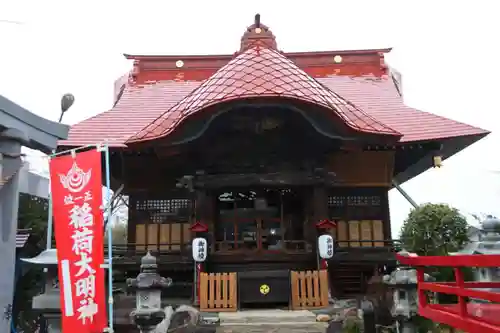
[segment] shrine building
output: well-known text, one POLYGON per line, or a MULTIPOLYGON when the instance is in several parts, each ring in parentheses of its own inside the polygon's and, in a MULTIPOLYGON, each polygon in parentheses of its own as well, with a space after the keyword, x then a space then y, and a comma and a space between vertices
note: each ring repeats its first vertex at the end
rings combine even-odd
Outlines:
POLYGON ((148 250, 158 258, 161 275, 173 278, 173 287, 164 296, 203 303, 205 309, 219 311, 244 307, 250 304, 288 304, 294 308, 311 308, 324 306, 325 289, 335 298, 364 294, 371 276, 396 266, 389 213, 388 191, 433 167, 487 135, 488 131, 413 108, 404 104, 400 75, 387 64, 385 57, 390 49, 291 52, 279 49, 278 40, 257 14, 254 23, 246 28, 233 54, 211 55, 124 55, 134 63, 127 77, 117 81, 115 102, 111 109, 72 126, 68 138, 59 142, 60 150, 106 142, 110 148, 111 181, 113 189, 128 197, 128 244, 115 244, 114 270, 122 273, 123 279, 136 276, 140 259, 148 250), (196 237, 206 238, 208 245, 207 259, 198 266, 200 283, 195 284, 192 239, 196 237), (318 235, 331 234, 335 241, 334 253, 327 266, 318 259, 318 235), (230 280, 232 288, 226 289, 219 287, 230 280))

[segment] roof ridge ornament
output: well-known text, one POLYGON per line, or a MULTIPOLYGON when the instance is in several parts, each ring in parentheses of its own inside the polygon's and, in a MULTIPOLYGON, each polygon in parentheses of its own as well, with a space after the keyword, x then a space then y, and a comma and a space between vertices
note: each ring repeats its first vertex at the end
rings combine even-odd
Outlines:
POLYGON ((261 16, 257 13, 254 19, 254 24, 248 27, 242 37, 241 40, 240 52, 243 52, 256 45, 257 45, 272 49, 277 49, 277 45, 275 37, 268 27, 261 23, 261 16))

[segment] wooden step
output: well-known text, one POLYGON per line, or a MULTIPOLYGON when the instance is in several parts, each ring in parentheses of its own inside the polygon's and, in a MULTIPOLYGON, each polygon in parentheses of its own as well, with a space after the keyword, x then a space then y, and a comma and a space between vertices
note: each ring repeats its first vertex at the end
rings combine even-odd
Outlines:
POLYGON ((348 295, 359 295, 363 292, 366 287, 364 284, 367 281, 364 281, 364 275, 367 271, 366 265, 357 264, 353 262, 342 262, 333 264, 329 267, 330 273, 331 284, 337 295, 342 297, 348 295))
POLYGON ((351 280, 344 280, 342 281, 337 281, 337 284, 343 284, 341 285, 348 284, 355 284, 360 285, 361 283, 361 281, 351 280))

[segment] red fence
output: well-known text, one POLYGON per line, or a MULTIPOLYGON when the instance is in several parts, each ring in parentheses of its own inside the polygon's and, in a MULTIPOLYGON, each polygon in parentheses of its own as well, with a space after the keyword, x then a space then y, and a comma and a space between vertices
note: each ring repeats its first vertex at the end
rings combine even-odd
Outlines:
POLYGON ((500 282, 464 282, 462 267, 495 268, 500 267, 500 255, 468 255, 446 256, 407 256, 397 255, 398 260, 401 264, 416 267, 418 284, 418 311, 420 315, 436 322, 448 325, 468 332, 495 333, 500 333, 500 304, 495 304, 500 302, 500 292, 489 291, 480 289, 500 288, 500 282), (455 274, 455 282, 424 282, 424 268, 429 266, 442 267, 453 267, 455 274), (429 304, 428 299, 428 292, 454 295, 458 297, 458 304, 429 304), (488 303, 471 303, 469 299, 475 299, 490 302, 488 303))

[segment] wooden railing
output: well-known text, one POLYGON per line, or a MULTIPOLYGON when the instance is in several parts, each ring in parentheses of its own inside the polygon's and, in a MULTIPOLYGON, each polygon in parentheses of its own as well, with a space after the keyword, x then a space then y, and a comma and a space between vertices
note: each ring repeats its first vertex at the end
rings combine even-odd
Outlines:
POLYGON ((274 252, 297 253, 311 252, 312 247, 307 241, 301 240, 288 240, 282 241, 276 245, 272 245, 265 247, 259 247, 258 243, 240 240, 227 240, 225 241, 216 241, 211 248, 212 252, 221 253, 227 252, 228 253, 233 253, 236 251, 243 251, 247 252, 252 251, 265 251, 274 252))
POLYGON ((292 308, 293 310, 306 309, 313 309, 322 308, 328 306, 328 293, 329 289, 328 284, 328 275, 326 270, 315 271, 302 271, 298 272, 294 271, 291 272, 291 288, 292 308))
POLYGON ((236 273, 200 273, 200 310, 209 312, 212 311, 223 312, 230 311, 237 311, 237 277, 236 273))
MULTIPOLYGON (((136 243, 114 244, 112 246, 113 256, 145 255, 149 251, 155 255, 187 255, 191 256, 191 242, 186 243, 182 244, 178 242, 176 243, 170 243, 150 244, 136 243)), ((107 253, 108 249, 107 243, 106 245, 105 243, 104 248, 105 253, 107 253)), ((56 248, 56 244, 54 240, 52 243, 52 248, 56 248)))
MULTIPOLYGON (((210 253, 231 254, 238 251, 249 252, 271 252, 292 254, 307 253, 312 252, 314 246, 305 240, 286 240, 278 246, 274 246, 266 248, 248 247, 248 241, 238 240, 228 240, 224 241, 217 241, 213 244, 209 244, 209 249, 210 253)), ((144 255, 150 250, 154 255, 191 256, 191 243, 181 243, 177 242, 173 243, 145 244, 139 243, 113 244, 112 248, 114 256, 139 256, 144 255)), ((341 242, 345 245, 340 247, 338 242, 336 242, 335 252, 340 252, 352 249, 373 249, 391 251, 397 251, 401 243, 397 240, 349 240, 341 242), (384 247, 372 247, 375 242, 384 244, 384 247), (357 243, 352 247, 351 243, 357 243)), ((103 249, 107 254, 107 244, 103 249)), ((51 247, 56 248, 55 240, 51 247)))
POLYGON ((417 271, 418 297, 418 314, 435 322, 444 324, 467 332, 500 333, 500 291, 500 282, 465 282, 462 269, 474 267, 496 269, 500 266, 500 255, 486 255, 482 254, 476 255, 436 256, 405 256, 397 254, 397 259, 401 264, 416 267, 417 271), (424 268, 429 266, 440 267, 453 267, 455 275, 455 282, 431 282, 425 281, 424 268), (439 293, 458 296, 458 304, 430 304, 429 299, 429 293, 439 293), (484 302, 470 302, 471 299, 482 300, 484 302))
POLYGON ((350 248, 354 249, 355 248, 365 248, 384 249, 398 249, 400 244, 401 244, 399 240, 390 240, 375 239, 371 240, 350 240, 336 241, 336 247, 339 251, 350 248))
MULTIPOLYGON (((151 244, 131 243, 126 244, 113 244, 112 248, 113 254, 117 256, 124 255, 141 255, 145 254, 149 251, 155 255, 186 255, 191 254, 191 243, 187 243, 183 244, 179 243, 174 243, 166 244, 168 243, 151 244)), ((107 252, 107 244, 105 247, 105 252, 107 252)))

